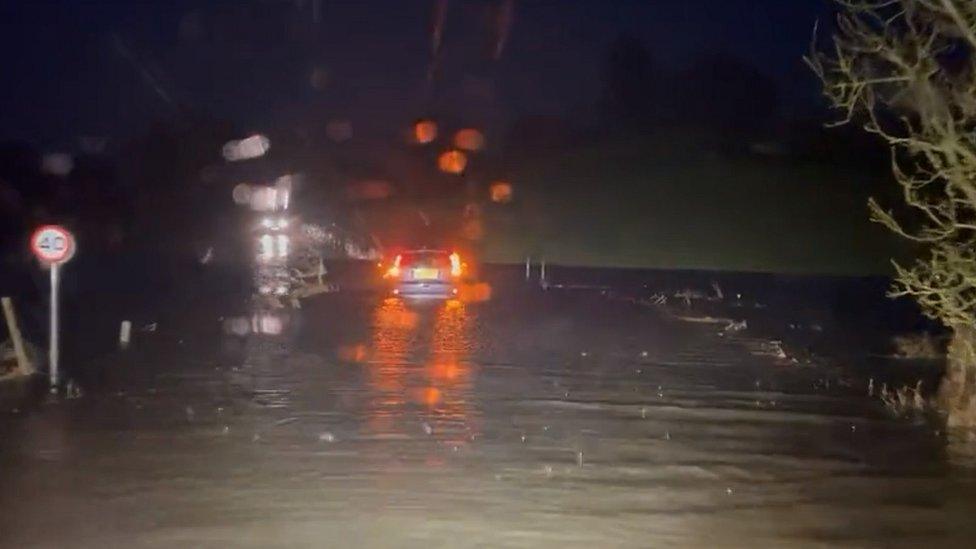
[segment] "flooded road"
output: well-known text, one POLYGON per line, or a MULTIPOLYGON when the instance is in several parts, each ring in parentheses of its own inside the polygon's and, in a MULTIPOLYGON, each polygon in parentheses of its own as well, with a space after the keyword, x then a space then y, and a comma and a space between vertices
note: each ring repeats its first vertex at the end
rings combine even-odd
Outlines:
POLYGON ((198 325, 178 326, 187 340, 135 348, 112 363, 117 372, 79 398, 50 400, 29 409, 0 408, 0 547, 660 547, 973 546, 976 486, 972 466, 949 458, 946 437, 924 422, 892 418, 862 390, 817 370, 783 362, 762 339, 718 334, 713 326, 664 319, 657 311, 582 293, 496 292, 495 299, 481 303, 446 302, 416 306, 394 299, 326 295, 290 317, 201 318, 198 325))

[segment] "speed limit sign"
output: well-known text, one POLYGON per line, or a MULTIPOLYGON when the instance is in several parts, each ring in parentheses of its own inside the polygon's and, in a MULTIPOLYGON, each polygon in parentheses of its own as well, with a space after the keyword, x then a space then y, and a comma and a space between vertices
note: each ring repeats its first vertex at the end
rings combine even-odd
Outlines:
POLYGON ((59 325, 59 316, 58 299, 60 275, 60 266, 71 259, 75 251, 75 243, 73 235, 61 226, 53 225, 46 225, 35 230, 30 239, 30 245, 33 253, 43 264, 49 266, 51 288, 50 311, 49 346, 49 358, 48 365, 51 390, 56 392, 59 381, 59 339, 58 335, 59 325))
POLYGON ((73 235, 61 226, 53 225, 46 225, 35 230, 30 241, 32 252, 44 264, 57 264, 66 262, 71 259, 75 251, 75 244, 73 235))

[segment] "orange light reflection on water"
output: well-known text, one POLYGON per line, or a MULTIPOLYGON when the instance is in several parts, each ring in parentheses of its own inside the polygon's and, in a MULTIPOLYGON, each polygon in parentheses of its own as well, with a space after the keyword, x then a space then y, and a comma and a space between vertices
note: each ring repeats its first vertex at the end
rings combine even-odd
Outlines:
POLYGON ((451 447, 460 447, 468 443, 477 431, 471 411, 473 392, 471 357, 474 345, 472 317, 468 306, 458 300, 450 300, 429 310, 413 311, 402 299, 390 298, 378 305, 373 317, 372 350, 370 363, 366 364, 371 403, 367 408, 366 428, 373 434, 388 435, 395 434, 418 435, 412 419, 428 424, 439 441, 451 447))

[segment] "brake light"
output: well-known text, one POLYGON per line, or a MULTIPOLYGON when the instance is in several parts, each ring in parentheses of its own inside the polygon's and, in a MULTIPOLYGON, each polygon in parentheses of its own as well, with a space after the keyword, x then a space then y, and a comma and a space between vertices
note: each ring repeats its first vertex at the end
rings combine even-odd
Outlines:
POLYGON ((455 252, 450 255, 451 271, 451 275, 457 277, 461 275, 462 271, 462 267, 461 260, 459 254, 455 252))
POLYGON ((384 276, 387 278, 397 278, 401 275, 400 266, 402 257, 401 255, 397 255, 392 266, 389 268, 384 276))

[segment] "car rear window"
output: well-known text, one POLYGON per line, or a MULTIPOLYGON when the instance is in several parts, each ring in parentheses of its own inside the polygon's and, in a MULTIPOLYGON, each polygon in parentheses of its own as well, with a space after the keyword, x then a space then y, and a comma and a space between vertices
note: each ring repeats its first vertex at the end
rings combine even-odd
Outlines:
POLYGON ((449 254, 442 252, 410 252, 402 255, 401 262, 401 267, 418 267, 441 268, 450 268, 450 259, 449 254))

